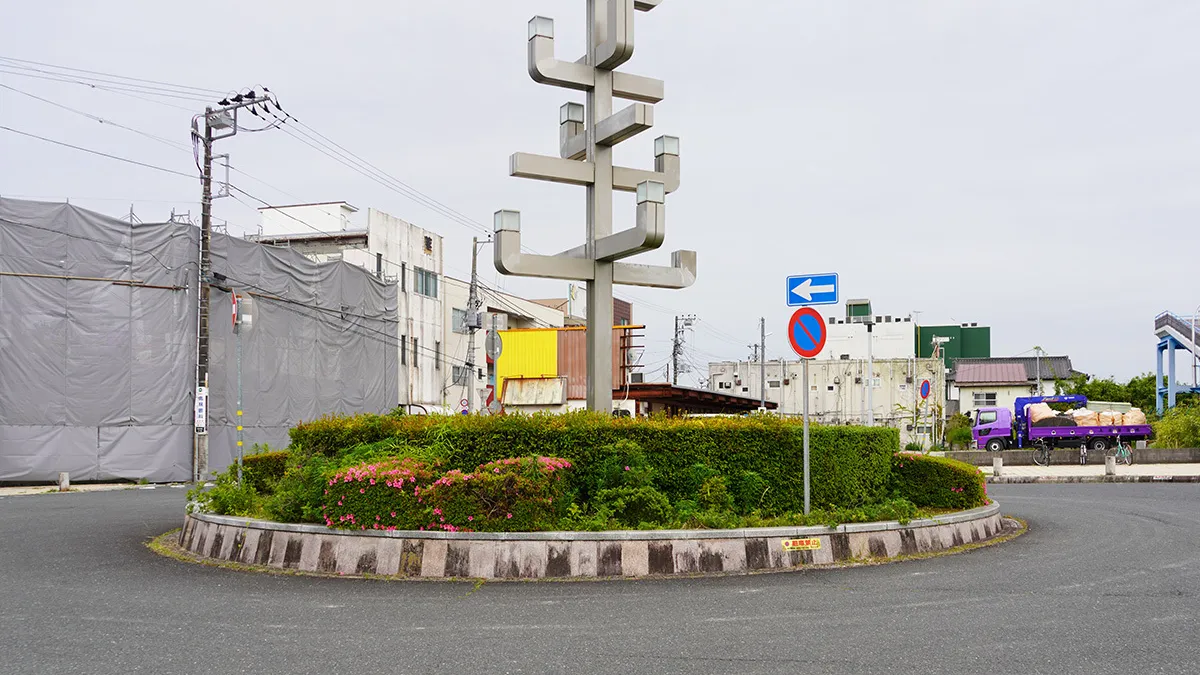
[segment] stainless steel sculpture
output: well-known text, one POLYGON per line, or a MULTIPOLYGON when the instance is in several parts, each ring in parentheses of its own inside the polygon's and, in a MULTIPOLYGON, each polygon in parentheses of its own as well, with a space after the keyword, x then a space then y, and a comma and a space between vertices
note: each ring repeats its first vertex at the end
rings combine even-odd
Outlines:
POLYGON ((522 253, 519 212, 502 210, 495 213, 494 267, 502 274, 587 281, 587 329, 588 409, 609 412, 612 407, 612 308, 614 284, 680 289, 692 285, 696 276, 695 251, 673 251, 671 268, 619 261, 662 246, 665 235, 665 196, 679 188, 679 138, 664 135, 655 140, 655 167, 653 171, 613 166, 612 147, 653 126, 653 104, 663 100, 664 84, 660 80, 614 71, 633 55, 635 10, 650 11, 662 0, 587 0, 588 46, 587 56, 573 63, 555 58, 553 19, 538 16, 529 21, 528 70, 535 82, 587 92, 587 106, 569 102, 560 108, 560 157, 515 153, 510 159, 510 175, 587 187, 586 244, 552 256, 522 253), (637 192, 636 226, 613 234, 613 190, 637 192), (613 96, 635 102, 614 114, 613 96))

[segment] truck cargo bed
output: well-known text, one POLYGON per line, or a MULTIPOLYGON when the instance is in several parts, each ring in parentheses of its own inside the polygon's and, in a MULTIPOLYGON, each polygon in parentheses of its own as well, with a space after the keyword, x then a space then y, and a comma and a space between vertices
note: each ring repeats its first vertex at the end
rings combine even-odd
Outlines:
POLYGON ((1133 440, 1150 437, 1152 433, 1151 425, 1122 425, 1120 426, 1049 427, 1033 427, 1028 430, 1030 440, 1045 438, 1061 439, 1066 438, 1113 437, 1121 436, 1124 440, 1133 440))

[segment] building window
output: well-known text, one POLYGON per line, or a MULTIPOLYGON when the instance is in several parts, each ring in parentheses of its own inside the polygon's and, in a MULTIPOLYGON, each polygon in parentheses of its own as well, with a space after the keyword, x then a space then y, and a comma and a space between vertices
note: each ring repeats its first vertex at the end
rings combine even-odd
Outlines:
POLYGON ((407 335, 401 335, 400 342, 400 355, 401 365, 407 365, 407 335))
POLYGON ((834 385, 827 385, 827 391, 833 392, 835 389, 834 385))
POLYGON ((441 370, 441 345, 440 341, 435 341, 435 370, 441 370))
POLYGON ((424 252, 427 254, 433 254, 433 240, 431 236, 424 236, 424 252))
POLYGON ((452 308, 452 330, 456 333, 468 333, 465 323, 466 317, 466 310, 464 309, 452 308))
POLYGON ((973 395, 974 407, 993 407, 997 405, 997 394, 993 392, 975 392, 973 395))
POLYGON ((401 264, 400 279, 401 292, 407 292, 407 264, 402 262, 401 264))
POLYGON ((438 297, 438 278, 436 273, 418 267, 414 267, 415 287, 415 293, 433 298, 438 297))
POLYGON ((414 337, 412 339, 412 361, 414 366, 419 366, 418 353, 418 338, 414 337))
POLYGON ((470 369, 463 366, 452 366, 452 379, 454 385, 458 385, 465 386, 469 384, 470 374, 470 369))
POLYGON ((768 384, 769 388, 778 388, 781 386, 779 380, 768 380, 768 384))

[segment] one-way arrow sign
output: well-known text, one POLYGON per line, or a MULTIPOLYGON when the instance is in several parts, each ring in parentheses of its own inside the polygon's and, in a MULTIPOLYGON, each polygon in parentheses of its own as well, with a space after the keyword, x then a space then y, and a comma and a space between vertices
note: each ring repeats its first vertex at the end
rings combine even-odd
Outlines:
POLYGON ((839 303, 838 277, 836 273, 791 276, 787 278, 787 306, 797 306, 835 304, 839 303))

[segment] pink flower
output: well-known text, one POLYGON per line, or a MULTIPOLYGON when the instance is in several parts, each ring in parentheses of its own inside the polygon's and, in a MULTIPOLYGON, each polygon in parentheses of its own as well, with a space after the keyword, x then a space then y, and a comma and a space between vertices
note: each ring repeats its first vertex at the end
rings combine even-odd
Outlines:
POLYGON ((393 510, 390 514, 392 518, 396 517, 396 512, 394 511, 393 510))
POLYGON ((473 516, 468 516, 468 521, 473 521, 473 516))
POLYGON ((630 467, 629 466, 625 466, 624 469, 626 471, 630 471, 630 467))
POLYGON ((374 478, 371 478, 369 482, 370 485, 374 485, 376 482, 374 478))
POLYGON ((510 513, 508 513, 506 517, 508 518, 506 519, 510 519, 512 518, 512 514, 510 513))
POLYGON ((360 488, 360 494, 365 494, 365 489, 360 488))
POLYGON ((495 474, 499 474, 500 473, 500 469, 498 468, 494 468, 493 471, 495 474))

